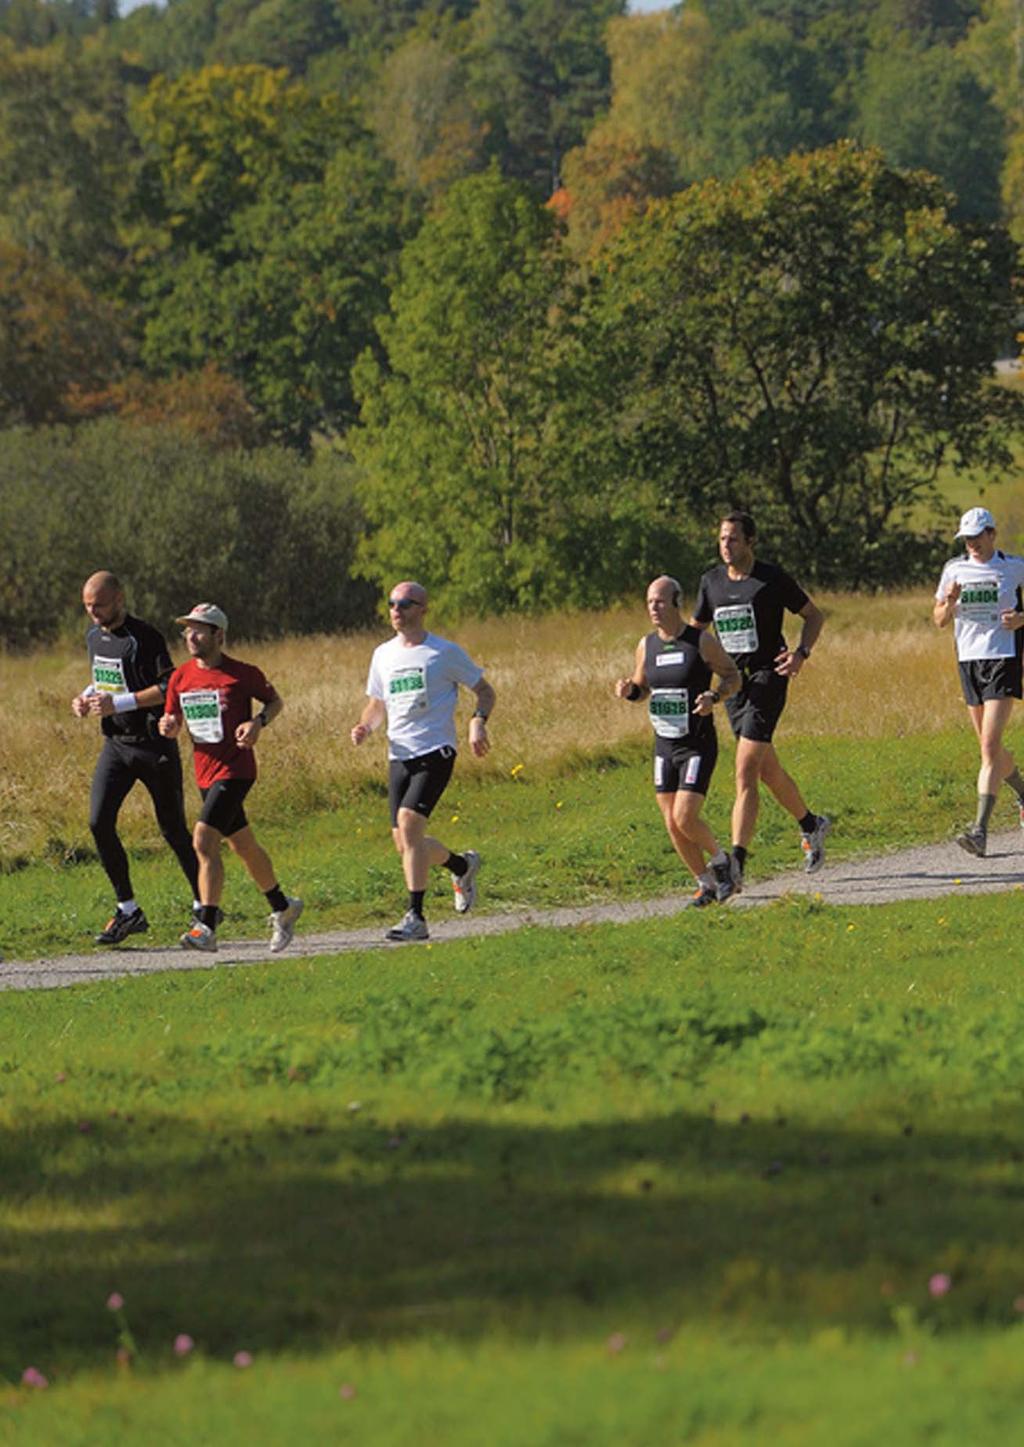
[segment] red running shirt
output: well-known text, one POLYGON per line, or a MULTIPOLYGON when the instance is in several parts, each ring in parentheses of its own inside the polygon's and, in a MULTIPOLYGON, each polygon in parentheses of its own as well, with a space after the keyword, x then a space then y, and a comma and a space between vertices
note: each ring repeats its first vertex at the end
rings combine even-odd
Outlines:
POLYGON ((164 711, 184 720, 193 742, 196 781, 201 790, 221 779, 255 779, 257 772, 255 750, 240 748, 235 740, 235 728, 252 717, 252 700, 267 704, 276 697, 276 691, 259 668, 223 655, 217 667, 205 668, 192 658, 175 669, 169 681, 164 711))

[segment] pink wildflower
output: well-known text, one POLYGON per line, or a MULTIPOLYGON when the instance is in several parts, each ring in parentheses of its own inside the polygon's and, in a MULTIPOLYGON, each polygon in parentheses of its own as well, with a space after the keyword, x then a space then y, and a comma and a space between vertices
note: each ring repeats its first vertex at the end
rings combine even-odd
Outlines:
POLYGON ((177 1356, 182 1357, 186 1356, 194 1349, 194 1341, 187 1333, 179 1333, 175 1338, 173 1345, 174 1352, 177 1356))
POLYGON ((253 1357, 247 1350, 239 1350, 234 1354, 233 1363, 236 1368, 243 1369, 250 1367, 253 1362, 253 1357))
POLYGON ((611 1354, 617 1354, 623 1351, 627 1342, 626 1336, 620 1332, 615 1332, 607 1339, 606 1346, 607 1351, 611 1354))
POLYGON ((121 1311, 125 1304, 123 1296, 117 1291, 111 1293, 107 1300, 106 1304, 108 1309, 113 1312, 121 1311))
POLYGON ((23 1385, 38 1389, 43 1389, 47 1388, 49 1384, 46 1376, 33 1366, 30 1366, 23 1372, 21 1380, 23 1385))
POLYGON ((343 1383, 339 1389, 339 1396, 344 1400, 350 1400, 356 1397, 357 1393, 356 1387, 350 1383, 343 1383))
POLYGON ((936 1273, 931 1276, 928 1285, 929 1293, 934 1298, 940 1298, 948 1293, 952 1285, 952 1279, 948 1273, 936 1273))

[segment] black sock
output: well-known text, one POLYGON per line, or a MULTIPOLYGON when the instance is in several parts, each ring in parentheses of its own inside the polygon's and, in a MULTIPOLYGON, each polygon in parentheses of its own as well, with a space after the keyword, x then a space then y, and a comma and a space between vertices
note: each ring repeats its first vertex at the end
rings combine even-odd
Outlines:
POLYGON ((809 811, 799 822, 800 831, 806 834, 813 832, 817 825, 818 821, 818 816, 813 812, 809 811))
POLYGON ((215 906, 209 905, 202 905, 198 911, 198 916, 201 923, 214 930, 216 929, 219 921, 218 917, 220 913, 219 909, 215 906))
POLYGON ((988 824, 996 802, 996 797, 991 794, 978 794, 978 805, 975 824, 975 828, 983 832, 987 832, 988 824))
POLYGON ((464 856, 456 853, 450 853, 447 859, 442 866, 456 876, 460 878, 467 872, 468 866, 468 862, 464 856))
POLYGON ((745 865, 748 851, 744 846, 734 845, 731 852, 739 864, 742 871, 745 865))
POLYGON ((409 907, 411 912, 418 918, 424 918, 424 913, 423 908, 425 895, 425 891, 409 891, 409 907))
POLYGON ((1004 781, 1014 792, 1021 803, 1024 804, 1024 777, 1021 776, 1019 769, 1015 766, 1011 773, 1007 775, 1004 781))
POLYGON ((288 898, 281 889, 279 884, 275 884, 271 889, 265 892, 265 896, 271 908, 275 912, 279 912, 288 908, 288 898))

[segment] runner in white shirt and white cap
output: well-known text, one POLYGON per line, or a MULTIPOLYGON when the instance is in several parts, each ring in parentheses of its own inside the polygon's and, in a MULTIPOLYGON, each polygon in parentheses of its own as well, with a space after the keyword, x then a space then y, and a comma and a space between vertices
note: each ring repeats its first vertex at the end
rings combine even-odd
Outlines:
POLYGON ((932 618, 940 629, 952 621, 962 689, 979 742, 982 761, 978 777, 978 807, 975 822, 956 837, 956 841, 966 852, 982 858, 986 854, 988 826, 1000 783, 1006 782, 1017 796, 1020 821, 1024 828, 1024 780, 1002 740, 1015 700, 1022 698, 1022 668, 1024 559, 995 548, 996 523, 989 509, 978 506, 964 512, 957 535, 965 543, 965 554, 946 562, 936 592, 932 618))
POLYGON ((495 692, 481 670, 460 646, 427 631, 423 623, 428 606, 426 589, 414 581, 403 581, 392 588, 387 602, 395 637, 374 650, 366 688, 368 700, 351 734, 353 744, 360 745, 373 731, 386 723, 389 739, 389 800, 394 844, 402 859, 410 903, 403 920, 385 934, 388 940, 400 942, 430 938, 424 914, 424 899, 430 865, 441 865, 451 873, 456 913, 465 913, 474 904, 480 856, 473 850, 458 855, 426 832, 427 821, 450 779, 456 757, 455 711, 460 684, 475 693, 477 706, 468 726, 471 751, 480 758, 490 750, 486 722, 494 706, 495 692))

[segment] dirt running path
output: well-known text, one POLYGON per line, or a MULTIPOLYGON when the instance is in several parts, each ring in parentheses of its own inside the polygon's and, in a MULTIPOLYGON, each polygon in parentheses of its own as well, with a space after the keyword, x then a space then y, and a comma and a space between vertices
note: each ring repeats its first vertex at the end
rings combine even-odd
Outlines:
MULTIPOLYGON (((919 847, 827 866, 814 877, 790 872, 749 886, 729 908, 752 907, 785 896, 821 894, 829 905, 867 905, 956 894, 993 893, 1024 887, 1024 836, 1019 830, 991 836, 987 859, 970 858, 952 843, 919 847)), ((0 989, 51 988, 154 972, 252 964, 277 958, 304 957, 370 948, 398 949, 382 941, 382 927, 299 934, 285 956, 271 956, 264 941, 223 942, 216 955, 189 954, 176 947, 133 947, 33 960, 8 960, 0 965, 0 989)), ((473 914, 464 918, 436 915, 430 921, 435 944, 466 937, 506 933, 529 925, 560 928, 606 922, 628 922, 679 913, 687 896, 681 892, 663 898, 562 908, 521 910, 499 914, 473 914)))

